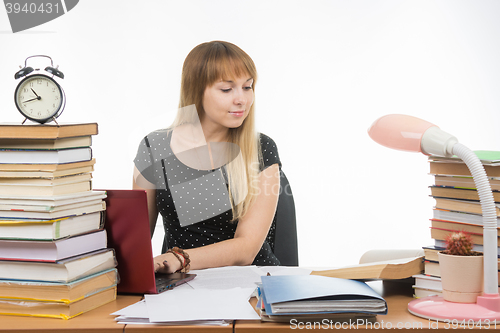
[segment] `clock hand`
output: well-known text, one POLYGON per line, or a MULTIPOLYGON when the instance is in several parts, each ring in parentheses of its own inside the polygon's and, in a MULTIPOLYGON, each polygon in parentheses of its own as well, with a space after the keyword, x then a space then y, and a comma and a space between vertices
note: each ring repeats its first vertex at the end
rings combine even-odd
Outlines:
POLYGON ((30 102, 36 100, 41 100, 41 97, 39 96, 38 97, 22 102, 25 103, 30 102))
POLYGON ((37 98, 40 99, 39 95, 35 92, 33 88, 30 88, 37 98))

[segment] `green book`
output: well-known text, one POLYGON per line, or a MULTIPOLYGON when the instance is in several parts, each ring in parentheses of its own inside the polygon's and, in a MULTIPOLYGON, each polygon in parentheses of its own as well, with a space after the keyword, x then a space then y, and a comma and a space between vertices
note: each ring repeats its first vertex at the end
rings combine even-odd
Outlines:
MULTIPOLYGON (((483 164, 484 165, 490 165, 494 166, 496 165, 500 165, 500 151, 480 150, 473 151, 483 164)), ((438 161, 443 162, 447 161, 462 162, 462 160, 458 156, 454 155, 451 157, 429 156, 429 161, 438 161)))
POLYGON ((474 152, 479 159, 483 162, 495 163, 499 163, 500 161, 500 151, 476 150, 478 151, 474 151, 474 152))

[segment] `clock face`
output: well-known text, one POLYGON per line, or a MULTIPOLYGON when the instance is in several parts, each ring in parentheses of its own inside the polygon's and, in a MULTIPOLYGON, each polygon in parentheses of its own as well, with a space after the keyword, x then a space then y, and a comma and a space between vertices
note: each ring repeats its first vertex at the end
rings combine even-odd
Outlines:
POLYGON ((15 103, 18 109, 26 118, 43 123, 55 116, 57 117, 58 113, 63 106, 63 102, 64 96, 61 88, 58 83, 48 76, 40 74, 29 76, 22 80, 17 87, 15 93, 15 103))

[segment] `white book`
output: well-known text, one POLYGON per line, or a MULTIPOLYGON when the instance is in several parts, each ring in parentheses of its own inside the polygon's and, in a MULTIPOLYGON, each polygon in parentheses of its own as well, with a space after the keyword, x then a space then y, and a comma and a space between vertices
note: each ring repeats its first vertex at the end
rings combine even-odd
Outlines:
POLYGON ((0 163, 11 164, 61 164, 85 161, 88 161, 92 159, 92 150, 89 146, 84 148, 53 150, 14 150, 0 149, 0 163))
POLYGON ((95 213, 49 220, 43 219, 4 219, 0 220, 0 239, 20 239, 43 240, 54 240, 84 233, 103 228, 104 224, 104 212, 97 212, 95 213))
POLYGON ((0 178, 0 185, 5 186, 54 186, 59 185, 76 183, 84 181, 91 181, 92 177, 91 173, 82 173, 84 174, 70 175, 61 177, 49 178, 0 178))
POLYGON ((43 211, 19 211, 13 210, 7 211, 8 210, 0 211, 0 219, 11 218, 21 218, 44 219, 54 219, 63 217, 74 216, 93 213, 95 212, 104 211, 106 208, 106 203, 101 199, 97 200, 83 203, 84 204, 73 204, 71 208, 61 210, 43 211))
POLYGON ((74 209, 83 207, 96 205, 102 202, 103 200, 99 198, 91 200, 78 202, 70 204, 54 206, 51 207, 32 205, 23 206, 19 205, 0 205, 0 217, 15 217, 16 212, 41 212, 48 213, 55 212, 68 211, 74 209), (8 214, 14 214, 11 216, 8 214))
POLYGON ((34 196, 50 196, 61 195, 80 192, 90 191, 92 188, 92 181, 84 181, 82 182, 73 183, 67 184, 61 184, 49 186, 31 185, 14 186, 10 185, 4 185, 0 184, 0 195, 9 195, 19 197, 24 197, 26 198, 34 196))
MULTIPOLYGON (((433 209, 433 217, 434 219, 467 223, 478 225, 483 225, 483 219, 482 215, 455 211, 445 210, 433 209)), ((500 218, 497 218, 497 224, 500 228, 500 218)))
POLYGON ((438 289, 422 288, 415 286, 413 286, 414 292, 414 297, 416 298, 420 298, 432 296, 442 296, 442 289, 438 289))
POLYGON ((49 196, 22 196, 4 195, 0 195, 0 204, 5 205, 28 205, 53 206, 64 205, 73 203, 83 201, 93 200, 97 198, 102 198, 103 200, 106 196, 106 191, 91 190, 93 191, 78 192, 63 195, 49 196))
POLYGON ((0 260, 18 260, 41 261, 50 261, 54 262, 63 259, 76 256, 106 248, 107 244, 107 238, 105 229, 99 231, 85 234, 68 238, 52 241, 15 240, 0 240, 0 260))
POLYGON ((55 282, 70 282, 82 277, 116 267, 116 259, 113 249, 105 249, 75 257, 73 257, 55 262, 23 261, 0 260, 0 279, 8 279, 55 282))
POLYGON ((441 278, 422 274, 412 276, 415 278, 415 286, 420 288, 427 289, 435 289, 439 290, 443 288, 442 287, 441 278))

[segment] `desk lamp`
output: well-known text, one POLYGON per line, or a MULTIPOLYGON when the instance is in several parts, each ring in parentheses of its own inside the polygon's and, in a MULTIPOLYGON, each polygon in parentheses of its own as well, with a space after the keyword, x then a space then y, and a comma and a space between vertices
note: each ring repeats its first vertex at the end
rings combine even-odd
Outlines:
POLYGON ((408 306, 409 312, 417 316, 429 319, 444 321, 455 320, 462 321, 487 322, 500 321, 500 297, 498 291, 497 227, 497 219, 491 187, 482 164, 475 154, 463 145, 453 136, 443 131, 433 124, 421 119, 407 115, 393 114, 384 116, 376 120, 368 130, 368 134, 373 140, 382 145, 391 148, 405 151, 420 152, 424 154, 448 157, 455 155, 462 159, 469 169, 476 185, 483 213, 484 265, 484 278, 483 295, 477 297, 476 303, 458 303, 446 301, 441 296, 433 296, 417 299, 410 302, 408 306))

